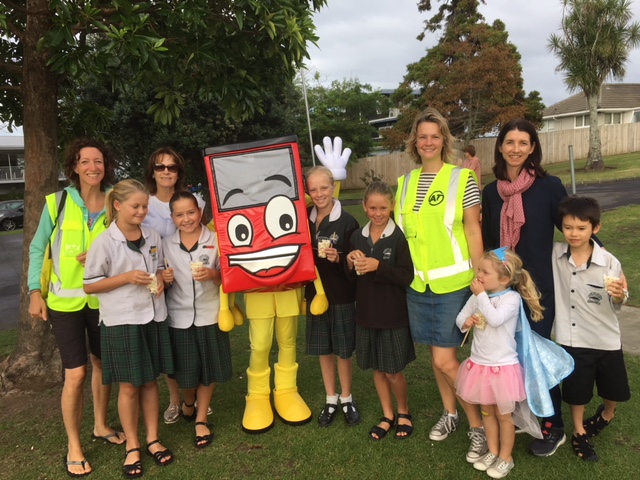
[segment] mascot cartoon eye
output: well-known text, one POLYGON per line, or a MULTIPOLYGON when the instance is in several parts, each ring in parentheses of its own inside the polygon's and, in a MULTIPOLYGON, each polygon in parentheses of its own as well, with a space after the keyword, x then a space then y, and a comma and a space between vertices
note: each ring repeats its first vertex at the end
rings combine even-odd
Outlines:
POLYGON ((294 203, 287 196, 277 196, 270 200, 265 211, 265 223, 268 231, 274 239, 293 233, 297 231, 297 216, 294 203))
POLYGON ((243 215, 236 215, 230 219, 228 225, 228 233, 230 241, 235 247, 251 245, 253 238, 253 228, 251 222, 243 215))

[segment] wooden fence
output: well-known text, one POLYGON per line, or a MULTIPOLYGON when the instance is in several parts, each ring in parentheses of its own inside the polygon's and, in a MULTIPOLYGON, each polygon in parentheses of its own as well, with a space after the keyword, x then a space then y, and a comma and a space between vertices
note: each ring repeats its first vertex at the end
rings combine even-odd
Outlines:
MULTIPOLYGON (((393 186, 397 186, 397 178, 416 167, 407 154, 398 152, 390 154, 363 158, 350 165, 347 170, 347 179, 341 183, 345 189, 363 188, 365 184, 361 178, 371 171, 393 186)), ((569 157, 568 146, 573 144, 575 159, 585 159, 588 153, 589 143, 589 128, 538 133, 543 153, 543 164, 547 164, 568 161, 569 157)), ((606 156, 640 151, 640 123, 616 125, 604 125, 600 127, 602 153, 606 156)), ((493 162, 496 137, 475 139, 472 143, 476 148, 476 153, 482 162, 482 170, 484 174, 491 173, 493 162)), ((458 156, 461 162, 463 157, 462 153, 458 150, 458 156)), ((465 146, 458 142, 457 147, 461 149, 465 146)))

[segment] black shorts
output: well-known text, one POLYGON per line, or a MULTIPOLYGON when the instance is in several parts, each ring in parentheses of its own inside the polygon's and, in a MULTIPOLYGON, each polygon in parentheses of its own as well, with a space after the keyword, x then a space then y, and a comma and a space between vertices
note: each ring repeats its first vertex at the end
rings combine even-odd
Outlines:
POLYGON ((99 319, 99 310, 90 308, 87 304, 83 309, 75 312, 62 312, 49 309, 49 319, 61 357, 63 368, 72 369, 86 365, 88 360, 87 345, 87 336, 88 338, 89 350, 92 355, 99 359, 101 358, 99 319))
POLYGON ((604 399, 617 402, 628 401, 631 397, 627 373, 622 350, 610 351, 585 348, 577 348, 562 345, 564 349, 572 356, 575 362, 574 371, 562 382, 562 396, 564 401, 571 405, 586 405, 592 400, 594 383, 597 387, 598 396, 604 399))

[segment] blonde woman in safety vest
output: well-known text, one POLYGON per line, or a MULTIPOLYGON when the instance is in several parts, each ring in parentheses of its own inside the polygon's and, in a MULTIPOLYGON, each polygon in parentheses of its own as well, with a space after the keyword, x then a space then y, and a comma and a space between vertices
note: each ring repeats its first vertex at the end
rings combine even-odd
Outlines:
POLYGON ((68 438, 68 449, 65 464, 68 475, 78 477, 88 475, 93 470, 84 455, 80 439, 80 432, 84 398, 83 387, 87 372, 87 336, 92 366, 92 391, 94 410, 93 438, 113 444, 122 444, 125 440, 124 433, 115 431, 107 423, 107 411, 110 394, 110 385, 102 385, 102 369, 100 343, 98 299, 83 291, 83 278, 86 253, 95 239, 106 230, 105 215, 105 197, 107 188, 114 183, 116 163, 107 147, 99 141, 81 138, 70 145, 65 162, 65 174, 72 184, 61 191, 47 195, 40 222, 29 249, 28 287, 30 300, 29 311, 31 317, 50 321, 65 370, 61 404, 63 420, 68 438), (42 298, 40 278, 46 249, 50 242, 53 265, 47 299, 42 298))
MULTIPOLYGON (((398 179, 395 216, 408 241, 414 268, 414 279, 407 291, 407 301, 412 337, 415 342, 430 346, 433 369, 445 411, 429 434, 430 439, 436 441, 445 440, 456 428, 459 422, 454 384, 459 365, 456 353, 463 338, 454 320, 471 294, 469 287, 474 277, 474 266, 483 254, 483 248, 480 224, 480 193, 475 175, 471 170, 457 167, 449 162, 453 155, 453 139, 446 121, 436 110, 429 108, 415 118, 410 135, 406 143, 406 150, 420 167, 398 179)), ((478 407, 460 401, 469 420, 471 445, 466 456, 468 462, 473 463, 486 453, 487 445, 478 407)))

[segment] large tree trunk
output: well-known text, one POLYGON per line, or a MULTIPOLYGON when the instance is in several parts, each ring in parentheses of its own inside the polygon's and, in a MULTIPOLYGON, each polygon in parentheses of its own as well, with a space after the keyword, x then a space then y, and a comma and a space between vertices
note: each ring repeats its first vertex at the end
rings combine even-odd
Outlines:
POLYGON ((589 131, 589 146, 587 168, 590 168, 594 170, 604 170, 604 164, 601 151, 601 140, 597 114, 598 98, 598 94, 594 95, 587 95, 587 98, 589 110, 589 118, 590 122, 589 131))
POLYGON ((48 52, 36 49, 38 41, 50 29, 53 13, 50 9, 49 0, 27 0, 28 12, 39 12, 35 15, 28 15, 24 40, 22 88, 24 115, 25 161, 25 212, 20 314, 17 344, 14 351, 0 366, 0 390, 13 389, 18 383, 27 387, 41 388, 44 383, 60 381, 61 366, 55 343, 48 324, 38 319, 31 319, 28 313, 27 278, 29 245, 37 227, 44 204, 44 195, 57 190, 59 170, 56 153, 57 113, 57 75, 47 68, 48 52))

